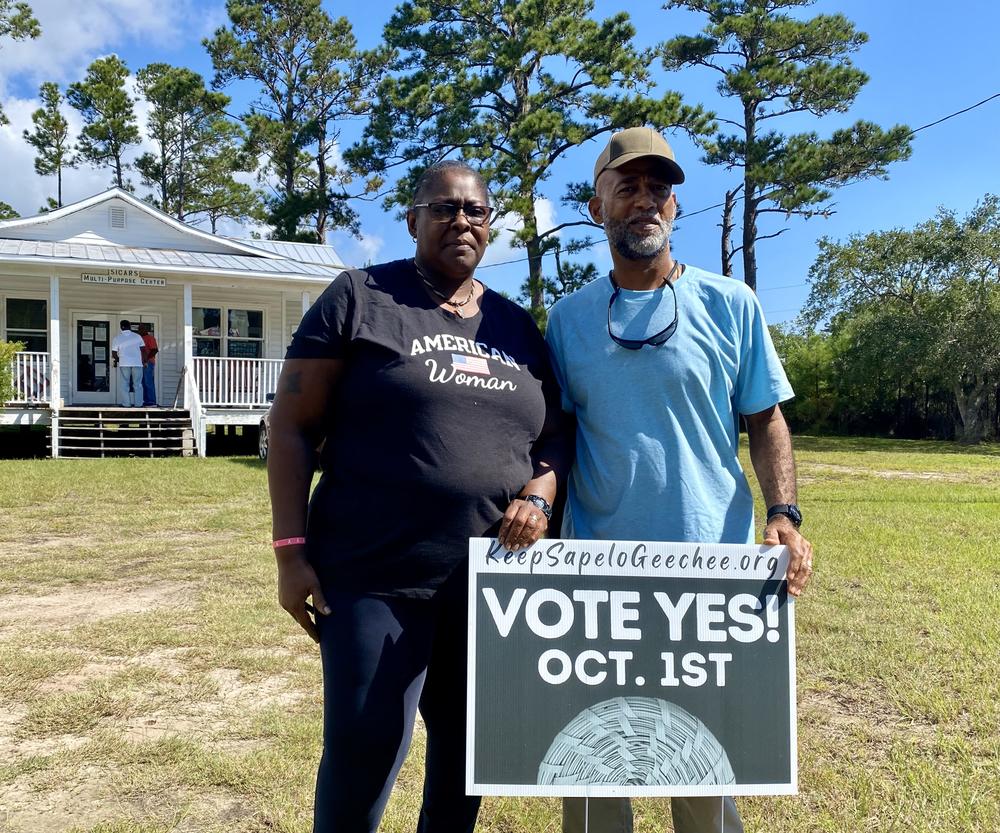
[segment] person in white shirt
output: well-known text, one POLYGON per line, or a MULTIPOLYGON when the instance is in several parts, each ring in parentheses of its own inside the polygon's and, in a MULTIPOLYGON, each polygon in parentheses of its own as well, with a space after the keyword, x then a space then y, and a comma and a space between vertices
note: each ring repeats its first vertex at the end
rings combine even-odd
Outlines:
POLYGON ((142 372, 145 361, 146 348, 143 338, 131 329, 131 324, 129 320, 124 319, 119 322, 121 331, 112 341, 111 347, 113 362, 119 371, 119 398, 121 407, 141 407, 143 401, 142 384, 142 372))

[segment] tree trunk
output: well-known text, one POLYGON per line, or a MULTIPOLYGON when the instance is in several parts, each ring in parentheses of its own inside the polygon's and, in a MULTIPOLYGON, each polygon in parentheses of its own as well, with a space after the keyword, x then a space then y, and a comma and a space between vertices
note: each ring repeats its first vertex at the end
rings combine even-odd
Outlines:
MULTIPOLYGON (((537 321, 543 321, 545 314, 543 277, 542 268, 542 242, 537 236, 537 230, 533 217, 530 228, 532 235, 528 240, 526 246, 528 252, 529 278, 528 285, 531 311, 537 321)), ((530 229, 526 221, 525 228, 530 229)))
POLYGON ((733 248, 731 240, 731 235, 734 228, 733 218, 733 211, 735 207, 735 197, 737 189, 726 191, 721 228, 722 228, 721 245, 721 256, 722 274, 727 277, 733 277, 733 248))
POLYGON ((317 189, 319 198, 316 219, 316 230, 318 238, 320 244, 325 244, 326 240, 327 213, 327 202, 326 198, 328 177, 325 155, 327 151, 326 142, 326 129, 324 124, 321 133, 316 156, 317 164, 317 189))
POLYGON ((755 248, 757 233, 757 184, 751 178, 751 160, 753 156, 753 148, 755 141, 756 117, 756 101, 744 103, 745 151, 744 184, 744 201, 742 239, 742 251, 744 271, 744 281, 755 293, 757 284, 757 268, 755 248))
POLYGON ((176 216, 178 220, 184 222, 186 214, 185 208, 186 190, 186 132, 188 127, 182 119, 180 127, 180 134, 178 148, 177 191, 177 197, 176 216))
POLYGON ((957 382, 953 388, 961 420, 961 429, 957 438, 962 444, 974 444, 983 441, 986 425, 984 414, 984 408, 987 396, 986 386, 981 380, 975 380, 970 387, 957 382))
POLYGON ((56 169, 57 175, 57 208, 62 208, 62 165, 58 164, 56 169))
POLYGON ((166 154, 161 152, 160 164, 161 164, 160 182, 161 196, 161 209, 168 214, 172 214, 171 207, 169 203, 169 191, 168 174, 166 160, 166 154))
MULTIPOLYGON (((756 215, 756 205, 753 205, 753 200, 748 196, 745 202, 744 213, 742 253, 744 270, 744 281, 749 288, 756 293, 757 280, 756 276, 757 270, 755 243, 757 234, 756 215)), ((748 182, 747 191, 748 195, 752 192, 748 182)))

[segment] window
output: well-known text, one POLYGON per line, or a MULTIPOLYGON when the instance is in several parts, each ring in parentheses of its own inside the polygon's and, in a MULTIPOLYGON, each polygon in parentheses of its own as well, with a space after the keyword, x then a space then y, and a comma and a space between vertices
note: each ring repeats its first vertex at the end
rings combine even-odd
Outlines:
POLYGON ((263 311, 258 310, 212 307, 193 307, 192 312, 194 343, 194 355, 208 357, 263 358, 263 342, 264 336, 263 311), (221 325, 222 320, 227 321, 224 331, 221 325))
POLYGON ((221 309, 217 308, 193 307, 192 312, 194 343, 194 356, 218 357, 222 355, 221 349, 222 341, 220 324, 221 320, 221 309))
POLYGON ((33 352, 48 352, 48 330, 47 301, 40 299, 26 299, 8 298, 6 302, 6 340, 10 342, 21 342, 25 344, 25 350, 33 352))
POLYGON ((227 346, 226 356, 242 358, 261 358, 263 354, 263 312, 256 310, 229 309, 228 313, 227 346))

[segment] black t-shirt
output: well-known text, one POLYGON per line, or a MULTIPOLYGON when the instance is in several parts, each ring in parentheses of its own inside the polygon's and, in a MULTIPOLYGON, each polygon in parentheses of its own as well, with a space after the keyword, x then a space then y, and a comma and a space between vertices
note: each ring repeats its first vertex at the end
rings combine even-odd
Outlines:
POLYGON ((465 320, 439 308, 428 296, 411 261, 399 261, 340 274, 304 316, 285 357, 292 359, 337 358, 347 363, 328 418, 322 458, 323 474, 309 505, 308 554, 325 584, 357 591, 418 597, 430 595, 467 558, 469 537, 495 534, 504 510, 533 474, 531 450, 542 432, 547 407, 558 413, 559 400, 544 341, 528 312, 489 289, 482 295, 479 314, 465 320))

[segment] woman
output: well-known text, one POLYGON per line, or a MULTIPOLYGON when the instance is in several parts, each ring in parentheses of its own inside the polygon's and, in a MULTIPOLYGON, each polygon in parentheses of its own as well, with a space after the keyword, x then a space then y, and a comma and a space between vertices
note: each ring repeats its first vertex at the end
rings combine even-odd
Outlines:
POLYGON ((324 672, 324 750, 317 780, 314 831, 375 831, 408 747, 417 708, 427 727, 425 782, 418 832, 457 833, 473 830, 480 800, 464 791, 467 555, 469 536, 497 536, 510 549, 528 546, 544 535, 564 461, 558 395, 542 337, 527 312, 477 282, 473 274, 488 244, 490 209, 483 179, 463 162, 445 162, 428 169, 418 184, 406 224, 416 243, 415 258, 342 273, 305 315, 288 351, 271 414, 271 446, 268 463, 280 603, 321 646, 324 672), (315 450, 323 440, 321 481, 308 501, 315 450))

